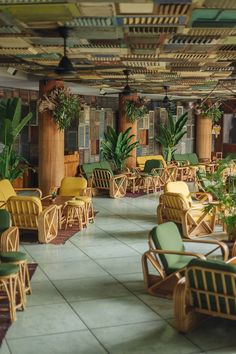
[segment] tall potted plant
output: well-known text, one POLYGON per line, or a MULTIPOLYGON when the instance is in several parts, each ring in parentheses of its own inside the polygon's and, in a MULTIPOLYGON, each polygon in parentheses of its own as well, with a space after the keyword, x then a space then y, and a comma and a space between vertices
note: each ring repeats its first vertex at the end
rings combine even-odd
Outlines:
POLYGON ((101 143, 101 151, 103 155, 106 160, 112 163, 115 172, 120 172, 124 170, 127 159, 132 156, 129 153, 139 145, 139 141, 132 142, 134 135, 132 134, 130 135, 131 128, 129 128, 124 132, 117 133, 111 126, 107 126, 107 131, 104 135, 105 139, 101 143))
POLYGON ((176 147, 180 141, 186 133, 186 130, 183 130, 188 118, 188 112, 183 113, 179 118, 174 118, 171 112, 169 110, 168 112, 168 117, 166 122, 159 125, 159 135, 155 138, 157 142, 159 142, 162 146, 165 157, 167 164, 170 163, 173 154, 176 149, 176 147))
POLYGON ((11 98, 13 99, 0 100, 0 142, 2 147, 0 151, 0 179, 8 179, 13 182, 16 178, 21 177, 24 171, 27 167, 27 161, 14 150, 13 146, 17 138, 22 130, 32 117, 32 112, 23 118, 21 116, 21 102, 20 98, 11 98))

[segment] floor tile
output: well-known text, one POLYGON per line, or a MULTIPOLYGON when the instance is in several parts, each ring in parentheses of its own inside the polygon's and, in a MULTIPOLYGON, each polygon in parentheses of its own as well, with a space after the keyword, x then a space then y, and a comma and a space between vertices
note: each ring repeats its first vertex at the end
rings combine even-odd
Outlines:
POLYGON ((0 348, 0 354, 11 354, 7 344, 6 345, 6 341, 4 339, 0 348))
POLYGON ((54 281, 55 285, 60 292, 65 297, 67 301, 71 302, 76 301, 84 301, 98 299, 116 297, 123 296, 127 296, 131 294, 122 284, 116 283, 118 282, 109 275, 100 276, 87 278, 74 279, 70 280, 64 280, 54 281))
POLYGON ((236 329, 236 321, 227 320, 216 318, 209 317, 205 322, 199 323, 199 327, 193 330, 186 335, 192 342, 198 344, 202 350, 206 351, 226 347, 234 347, 236 353, 236 335, 235 337, 236 329))
POLYGON ((89 328, 94 328, 114 326, 130 323, 142 322, 159 319, 159 316, 152 311, 139 300, 134 296, 129 296, 127 297, 123 297, 108 299, 96 300, 92 301, 72 303, 72 306, 89 328))
POLYGON ((135 257, 115 258, 100 259, 96 261, 99 264, 105 269, 107 270, 107 272, 113 275, 125 273, 135 273, 140 272, 142 271, 141 266, 141 256, 137 256, 135 257))
POLYGON ((29 305, 30 306, 44 305, 51 304, 64 303, 65 301, 64 299, 53 285, 49 280, 46 281, 36 282, 32 283, 32 293, 31 295, 27 295, 27 309, 29 305))
POLYGON ((134 256, 138 254, 138 252, 127 245, 125 245, 120 242, 119 244, 113 245, 93 246, 86 247, 82 246, 80 246, 80 248, 85 254, 94 259, 108 258, 127 257, 134 256))
POLYGON ((106 272, 94 262, 91 260, 82 260, 80 261, 69 262, 61 263, 43 263, 42 262, 41 267, 46 274, 53 280, 66 279, 73 279, 81 277, 92 277, 106 274, 106 272))
POLYGON ((77 331, 70 333, 64 333, 56 334, 48 336, 43 336, 27 338, 19 339, 13 339, 9 340, 9 344, 12 354, 30 354, 34 353, 51 354, 103 354, 107 352, 103 348, 95 338, 89 331, 77 331))
POLYGON ((181 335, 180 335, 170 326, 163 321, 153 321, 144 323, 114 327, 98 329, 93 330, 96 336, 99 340, 106 348, 110 354, 123 354, 127 353, 144 354, 183 354, 198 353, 199 349, 185 338, 181 335))
POLYGON ((86 328, 84 324, 67 304, 56 304, 52 305, 48 305, 34 306, 29 307, 23 312, 17 312, 17 327, 13 324, 8 331, 6 336, 7 340, 13 338, 17 338, 35 336, 45 335, 84 329, 86 328))
POLYGON ((137 294, 138 298, 140 299, 151 308, 159 315, 163 318, 166 319, 168 319, 173 318, 174 314, 173 313, 173 302, 174 301, 163 298, 153 296, 146 293, 142 293, 144 294, 137 294))

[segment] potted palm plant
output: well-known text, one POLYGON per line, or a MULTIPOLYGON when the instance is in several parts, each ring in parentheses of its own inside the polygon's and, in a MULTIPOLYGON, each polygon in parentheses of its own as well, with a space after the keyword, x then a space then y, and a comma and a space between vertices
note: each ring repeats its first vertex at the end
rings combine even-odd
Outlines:
POLYGON ((20 98, 10 98, 12 99, 0 100, 0 141, 1 145, 0 156, 0 179, 9 179, 11 182, 22 176, 23 172, 28 168, 28 162, 21 156, 15 151, 13 147, 16 140, 22 130, 32 117, 32 112, 23 118, 21 116, 21 102, 20 98))
POLYGON ((171 112, 169 110, 168 113, 168 118, 166 122, 159 125, 159 134, 156 138, 156 141, 160 143, 163 149, 163 151, 167 164, 172 160, 172 157, 177 145, 186 133, 186 130, 183 130, 186 123, 188 119, 188 112, 183 113, 179 118, 174 118, 171 112))
POLYGON ((119 173, 123 171, 125 167, 125 164, 128 158, 131 157, 130 152, 134 149, 139 145, 138 141, 133 142, 134 135, 132 134, 130 135, 131 128, 129 128, 124 132, 117 133, 111 126, 107 126, 107 131, 104 135, 105 139, 101 143, 101 151, 105 159, 110 162, 113 166, 115 172, 119 173))

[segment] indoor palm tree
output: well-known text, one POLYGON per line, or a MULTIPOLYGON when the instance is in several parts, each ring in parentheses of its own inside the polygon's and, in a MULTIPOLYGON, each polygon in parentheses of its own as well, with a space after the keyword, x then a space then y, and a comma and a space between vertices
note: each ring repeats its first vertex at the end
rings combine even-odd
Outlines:
POLYGON ((2 148, 0 151, 0 179, 8 179, 12 181, 18 177, 20 177, 25 169, 26 168, 20 167, 20 163, 26 165, 27 161, 21 156, 16 153, 13 148, 13 145, 22 130, 32 117, 32 112, 23 118, 21 116, 21 102, 20 98, 11 98, 11 99, 0 100, 0 141, 2 148))
POLYGON ((174 117, 170 111, 168 111, 168 117, 166 122, 159 125, 159 134, 156 138, 156 141, 160 143, 162 145, 167 163, 170 163, 173 154, 176 149, 175 148, 186 133, 186 130, 183 130, 188 118, 188 111, 183 114, 178 118, 174 118, 174 117))
POLYGON ((132 142, 134 135, 132 134, 130 135, 131 128, 129 128, 124 132, 117 133, 111 126, 107 126, 107 132, 104 134, 105 138, 101 143, 101 151, 105 159, 113 164, 116 171, 123 171, 125 167, 125 163, 128 158, 131 157, 130 152, 138 146, 139 142, 132 142))

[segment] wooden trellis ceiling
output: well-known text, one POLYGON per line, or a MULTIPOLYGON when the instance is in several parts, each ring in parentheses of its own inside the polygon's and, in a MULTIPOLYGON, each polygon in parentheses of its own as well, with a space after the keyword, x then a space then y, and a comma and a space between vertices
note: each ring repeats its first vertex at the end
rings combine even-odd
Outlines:
POLYGON ((94 87, 104 87, 108 90, 121 89, 125 83, 123 72, 125 68, 131 69, 130 85, 144 93, 163 93, 163 85, 169 85, 171 93, 186 95, 205 95, 215 88, 216 95, 230 95, 236 88, 236 0, 125 0, 84 2, 73 0, 0 0, 0 68, 12 67, 40 78, 57 77, 54 71, 63 55, 63 39, 60 35, 58 28, 64 26, 68 27, 67 53, 75 69, 75 73, 64 78, 69 81, 77 82, 94 87))

